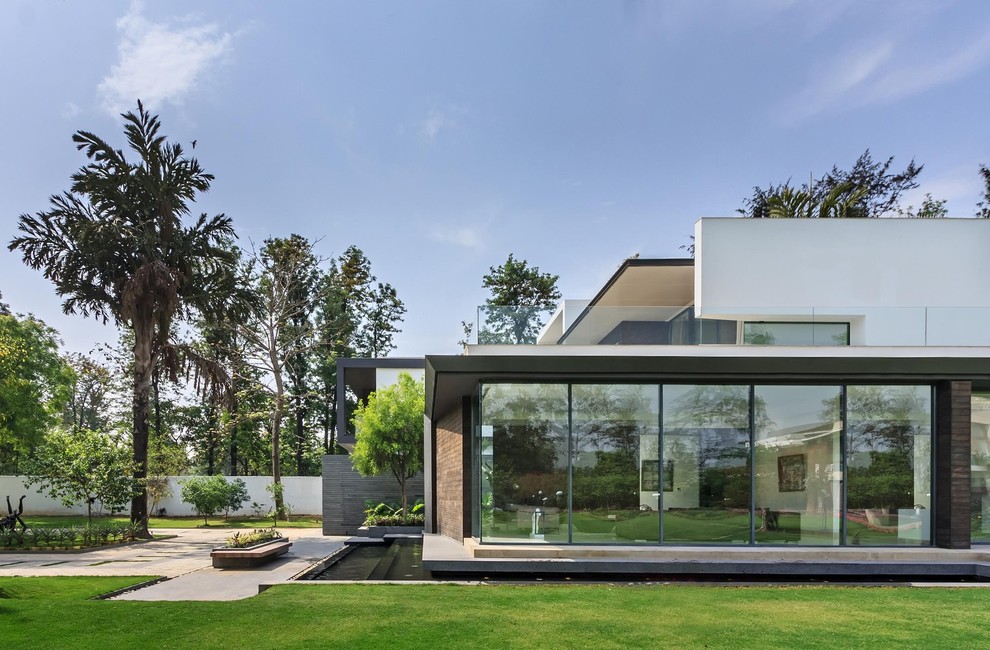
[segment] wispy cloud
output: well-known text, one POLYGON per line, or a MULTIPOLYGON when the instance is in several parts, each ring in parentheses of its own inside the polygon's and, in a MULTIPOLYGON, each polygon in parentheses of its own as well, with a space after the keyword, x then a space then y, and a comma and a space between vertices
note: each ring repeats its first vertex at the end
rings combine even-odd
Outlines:
POLYGON ((782 105, 780 113, 783 121, 788 124, 798 123, 818 115, 892 103, 967 77, 990 64, 990 32, 968 41, 954 41, 952 49, 927 45, 916 32, 879 37, 848 47, 817 70, 809 72, 812 78, 806 86, 782 105))
POLYGON ((446 113, 437 109, 431 109, 424 120, 420 124, 419 133, 426 141, 431 143, 435 140, 442 130, 449 129, 456 126, 457 122, 450 116, 446 113))
POLYGON ((70 119, 76 117, 81 111, 78 105, 72 102, 66 102, 62 109, 61 114, 64 119, 70 119))
POLYGON ((159 106, 165 103, 181 103, 184 98, 205 75, 211 65, 221 62, 232 49, 232 34, 222 31, 214 24, 185 24, 178 26, 152 22, 143 16, 141 2, 133 2, 128 11, 116 24, 121 37, 118 47, 118 61, 98 87, 103 109, 115 114, 132 107, 138 97, 149 106, 159 106))
POLYGON ((439 226, 433 226, 429 233, 429 238, 439 242, 453 244, 464 248, 475 249, 479 249, 483 248, 484 240, 480 231, 476 228, 468 226, 449 227, 439 226))

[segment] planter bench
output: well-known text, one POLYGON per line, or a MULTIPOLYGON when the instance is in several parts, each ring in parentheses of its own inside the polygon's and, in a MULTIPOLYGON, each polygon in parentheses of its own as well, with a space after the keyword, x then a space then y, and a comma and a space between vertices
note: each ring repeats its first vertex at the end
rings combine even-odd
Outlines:
POLYGON ((293 543, 286 539, 277 539, 245 548, 216 548, 211 551, 212 564, 213 568, 250 568, 259 566, 273 560, 287 552, 293 543))

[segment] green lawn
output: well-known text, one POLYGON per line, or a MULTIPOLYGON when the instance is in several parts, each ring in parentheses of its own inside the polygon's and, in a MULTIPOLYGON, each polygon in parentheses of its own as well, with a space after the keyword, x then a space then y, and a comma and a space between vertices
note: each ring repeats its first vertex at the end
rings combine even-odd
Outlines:
POLYGON ((83 599, 127 584, 128 578, 0 578, 0 620, 4 621, 3 643, 6 648, 226 648, 437 648, 474 646, 486 648, 879 648, 960 648, 985 646, 990 614, 986 589, 939 588, 765 587, 562 585, 500 586, 412 585, 359 585, 279 586, 248 600, 228 602, 164 602, 92 601, 83 599))
MULTIPOLYGON (((224 528, 264 528, 272 526, 272 518, 233 517, 225 521, 222 516, 209 518, 209 527, 224 528)), ((149 529, 166 528, 205 528, 203 517, 152 517, 149 521, 149 529)), ((86 525, 87 521, 86 516, 24 516, 23 519, 28 526, 35 525, 63 526, 86 525)), ((317 516, 292 516, 291 521, 278 521, 278 527, 295 528, 320 528, 323 520, 317 516)), ((94 517, 94 523, 107 523, 112 522, 125 523, 129 521, 128 517, 120 516, 116 517, 94 517)))

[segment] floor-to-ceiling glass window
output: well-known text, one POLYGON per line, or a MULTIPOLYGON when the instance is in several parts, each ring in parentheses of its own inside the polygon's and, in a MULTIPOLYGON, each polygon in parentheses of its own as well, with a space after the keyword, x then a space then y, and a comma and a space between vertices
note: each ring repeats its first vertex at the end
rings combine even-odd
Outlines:
MULTIPOLYGON (((481 385, 474 443, 475 489, 478 517, 474 524, 484 541, 533 541, 618 544, 667 543, 850 545, 930 545, 932 537, 932 387, 926 386, 697 385, 505 383, 481 385)), ((973 396, 972 461, 973 541, 990 541, 990 414, 990 394, 973 396)))
POLYGON ((670 543, 749 543, 751 534, 750 415, 750 386, 714 385, 665 385, 663 389, 662 452, 660 471, 663 516, 662 531, 663 541, 670 543))
POLYGON ((841 532, 841 388, 837 386, 755 386, 753 400, 755 433, 754 476, 755 539, 757 543, 792 543, 812 545, 839 545, 841 532))
POLYGON ((568 386, 564 384, 487 384, 482 387, 479 449, 481 474, 481 534, 483 540, 542 540, 560 542, 568 542, 568 386))
POLYGON ((854 545, 927 545, 931 543, 932 393, 930 386, 847 386, 847 418, 846 459, 847 490, 846 543, 854 545))
POLYGON ((976 543, 990 543, 990 393, 973 393, 971 400, 971 542, 976 543))
POLYGON ((657 385, 591 384, 574 384, 571 389, 572 421, 571 455, 572 461, 572 541, 580 543, 616 543, 657 542, 659 538, 658 497, 660 486, 658 437, 659 407, 659 389, 657 385))

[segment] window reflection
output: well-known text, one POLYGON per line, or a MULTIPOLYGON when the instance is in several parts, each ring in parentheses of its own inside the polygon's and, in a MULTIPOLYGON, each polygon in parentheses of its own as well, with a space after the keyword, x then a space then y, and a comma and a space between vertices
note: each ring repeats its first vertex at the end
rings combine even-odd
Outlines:
POLYGON ((670 490, 663 493, 663 540, 669 542, 750 543, 749 386, 690 385, 692 386, 663 386, 663 467, 673 474, 669 482, 670 490))
POLYGON ((924 386, 848 386, 847 391, 848 430, 846 446, 847 484, 847 543, 854 545, 931 544, 931 388, 924 386))
POLYGON ((657 495, 659 483, 658 452, 659 386, 654 385, 577 385, 572 386, 572 507, 573 542, 602 543, 621 541, 625 544, 659 540, 658 500, 657 495))
POLYGON ((840 412, 841 388, 834 386, 756 386, 753 399, 764 416, 757 419, 755 447, 755 538, 758 543, 794 543, 812 545, 837 545, 840 539, 841 473, 840 438, 842 426, 840 412))
POLYGON ((556 384, 489 384, 482 389, 481 446, 482 539, 511 539, 567 541, 567 447, 568 441, 567 386, 556 384))

